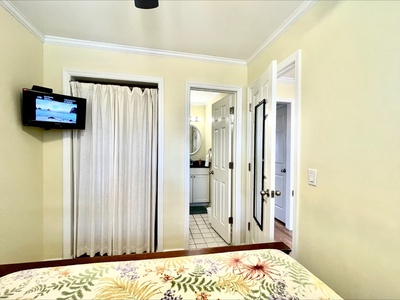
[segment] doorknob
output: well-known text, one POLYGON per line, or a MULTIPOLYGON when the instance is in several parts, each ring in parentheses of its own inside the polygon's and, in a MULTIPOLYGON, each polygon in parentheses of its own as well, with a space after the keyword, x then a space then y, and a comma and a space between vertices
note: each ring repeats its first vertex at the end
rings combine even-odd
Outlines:
POLYGON ((282 193, 278 190, 276 190, 275 193, 276 196, 280 196, 281 194, 282 193))
POLYGON ((281 170, 282 173, 286 173, 286 169, 284 168, 282 169, 281 170))
POLYGON ((267 191, 262 190, 261 189, 260 194, 263 196, 267 195, 265 196, 270 197, 269 189, 265 190, 267 191))

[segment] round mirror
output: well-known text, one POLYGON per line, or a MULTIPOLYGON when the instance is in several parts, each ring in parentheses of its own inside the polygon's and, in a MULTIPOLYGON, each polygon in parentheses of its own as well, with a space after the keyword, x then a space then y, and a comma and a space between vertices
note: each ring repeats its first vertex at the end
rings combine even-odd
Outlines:
POLYGON ((194 125, 190 125, 189 141, 190 147, 190 155, 192 155, 196 153, 200 150, 201 144, 202 143, 201 136, 199 129, 195 126, 194 125))

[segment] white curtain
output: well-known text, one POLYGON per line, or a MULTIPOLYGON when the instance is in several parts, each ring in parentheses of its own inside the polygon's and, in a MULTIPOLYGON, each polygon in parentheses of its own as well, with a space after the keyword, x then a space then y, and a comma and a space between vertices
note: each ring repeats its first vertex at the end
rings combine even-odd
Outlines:
POLYGON ((154 251, 157 190, 157 89, 147 89, 133 88, 111 85, 71 82, 72 96, 87 98, 86 129, 73 131, 73 176, 75 251, 76 257, 86 253, 93 257, 96 253, 112 255, 149 252, 154 251))

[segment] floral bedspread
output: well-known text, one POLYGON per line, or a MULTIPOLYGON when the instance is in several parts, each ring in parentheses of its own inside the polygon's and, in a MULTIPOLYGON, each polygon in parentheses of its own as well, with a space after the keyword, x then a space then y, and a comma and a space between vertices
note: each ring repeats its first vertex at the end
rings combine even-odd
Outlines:
POLYGON ((289 256, 278 250, 254 250, 173 258, 88 264, 39 269, 26 270, 10 274, 0 278, 0 298, 11 299, 152 299, 166 300, 191 299, 195 300, 224 299, 341 299, 338 295, 301 265, 289 256))

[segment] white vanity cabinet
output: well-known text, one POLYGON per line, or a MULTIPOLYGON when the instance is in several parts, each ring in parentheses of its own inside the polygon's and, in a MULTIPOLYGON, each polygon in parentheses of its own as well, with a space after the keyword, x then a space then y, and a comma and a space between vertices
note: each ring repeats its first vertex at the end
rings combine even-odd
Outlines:
POLYGON ((209 203, 209 168, 190 168, 190 203, 209 203))

